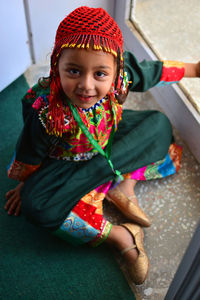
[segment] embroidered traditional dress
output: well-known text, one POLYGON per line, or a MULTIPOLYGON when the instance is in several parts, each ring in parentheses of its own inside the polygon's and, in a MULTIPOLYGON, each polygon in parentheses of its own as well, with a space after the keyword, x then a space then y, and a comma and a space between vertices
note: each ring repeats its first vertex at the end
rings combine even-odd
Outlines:
MULTIPOLYGON (((22 202, 22 210, 29 220, 38 225, 51 230, 64 239, 77 244, 88 242, 95 246, 104 240, 108 235, 112 226, 103 216, 102 202, 112 183, 113 175, 112 171, 104 157, 100 155, 87 138, 72 116, 67 103, 63 103, 65 127, 64 133, 61 138, 54 134, 47 134, 47 117, 49 101, 49 88, 44 89, 36 85, 28 91, 22 101, 23 107, 24 127, 16 145, 16 151, 8 170, 8 177, 25 182, 24 186, 21 192, 22 202)), ((122 110, 122 106, 116 100, 113 104, 116 114, 116 122, 117 128, 113 142, 111 158, 116 169, 120 170, 124 177, 139 180, 144 180, 161 178, 175 173, 180 167, 181 148, 173 142, 171 126, 168 120, 162 113, 155 111, 141 111, 122 110)), ((169 84, 179 81, 184 76, 184 64, 177 62, 144 61, 139 63, 131 53, 125 51, 124 58, 128 80, 132 82, 129 86, 130 91, 143 92, 154 86, 169 84)), ((92 135, 102 148, 106 147, 113 124, 113 119, 111 105, 106 96, 89 109, 77 108, 82 119, 92 135)))

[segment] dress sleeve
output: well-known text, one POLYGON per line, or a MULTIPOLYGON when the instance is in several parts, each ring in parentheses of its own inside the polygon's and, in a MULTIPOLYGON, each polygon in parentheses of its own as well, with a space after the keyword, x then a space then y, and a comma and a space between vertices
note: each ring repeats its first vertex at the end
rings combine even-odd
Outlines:
POLYGON ((132 53, 125 51, 124 55, 124 59, 125 71, 127 72, 128 80, 132 82, 129 85, 129 91, 143 92, 157 85, 159 86, 163 85, 170 84, 177 82, 184 76, 184 64, 180 62, 172 61, 149 61, 143 60, 142 62, 138 62, 136 58, 132 53))
POLYGON ((185 72, 185 67, 183 62, 175 61, 169 61, 165 60, 167 61, 163 61, 163 67, 162 74, 160 80, 160 82, 156 85, 159 86, 163 86, 179 82, 183 77, 185 72))
POLYGON ((49 148, 56 143, 57 138, 54 136, 49 136, 46 132, 40 121, 37 110, 33 108, 30 101, 27 102, 25 101, 25 111, 23 105, 24 119, 24 126, 22 131, 18 139, 14 156, 8 168, 8 177, 17 180, 22 181, 26 180, 29 176, 39 168, 43 160, 47 157, 49 148))

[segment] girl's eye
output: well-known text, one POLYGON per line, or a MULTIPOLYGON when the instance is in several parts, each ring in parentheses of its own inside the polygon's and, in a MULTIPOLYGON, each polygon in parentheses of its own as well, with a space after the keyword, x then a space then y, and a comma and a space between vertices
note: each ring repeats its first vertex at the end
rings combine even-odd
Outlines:
POLYGON ((105 73, 101 71, 97 71, 96 74, 96 76, 102 78, 106 76, 106 74, 105 73))
POLYGON ((68 72, 69 74, 75 76, 75 75, 79 75, 80 73, 81 72, 77 69, 69 69, 68 72))

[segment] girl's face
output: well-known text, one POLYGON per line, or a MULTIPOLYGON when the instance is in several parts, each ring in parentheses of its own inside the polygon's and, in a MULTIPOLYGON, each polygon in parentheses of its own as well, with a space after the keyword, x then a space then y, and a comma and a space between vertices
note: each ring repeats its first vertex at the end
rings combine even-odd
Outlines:
POLYGON ((97 51, 90 49, 85 50, 76 48, 74 49, 64 49, 59 60, 58 67, 59 74, 62 88, 64 92, 71 102, 81 108, 87 109, 92 106, 106 95, 109 91, 111 87, 115 80, 116 74, 116 62, 114 56, 108 53, 101 51, 97 51))

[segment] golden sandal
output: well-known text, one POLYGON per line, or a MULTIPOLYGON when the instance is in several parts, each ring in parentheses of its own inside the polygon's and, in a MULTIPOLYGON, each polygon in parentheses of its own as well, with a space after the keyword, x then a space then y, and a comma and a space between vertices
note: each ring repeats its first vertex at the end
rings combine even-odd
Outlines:
POLYGON ((106 194, 106 199, 114 204, 126 217, 135 222, 139 224, 144 227, 148 227, 151 226, 151 222, 147 216, 141 208, 137 205, 132 202, 131 199, 133 196, 128 197, 120 191, 119 187, 118 186, 112 191, 111 195, 106 194))
POLYGON ((130 233, 134 239, 136 244, 129 247, 128 247, 121 251, 122 256, 123 255, 132 249, 136 248, 138 252, 138 257, 134 263, 132 264, 129 263, 128 267, 128 271, 130 275, 131 278, 136 285, 138 285, 142 284, 145 280, 148 274, 149 270, 149 260, 146 253, 145 252, 143 242, 143 235, 142 230, 139 225, 131 224, 121 224, 121 226, 125 227, 130 233))

